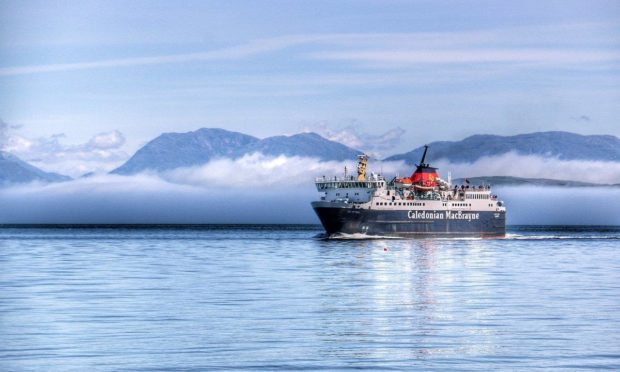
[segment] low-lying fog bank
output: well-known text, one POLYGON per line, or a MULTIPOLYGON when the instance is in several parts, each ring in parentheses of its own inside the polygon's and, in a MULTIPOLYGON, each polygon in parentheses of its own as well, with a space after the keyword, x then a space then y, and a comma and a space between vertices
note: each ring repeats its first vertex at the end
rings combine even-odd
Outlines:
MULTIPOLYGON (((198 167, 183 168, 159 174, 155 173, 126 176, 104 174, 54 184, 25 184, 0 189, 0 223, 259 223, 319 223, 309 204, 319 196, 313 185, 313 176, 343 174, 344 168, 342 162, 321 162, 316 159, 296 157, 266 157, 260 154, 253 154, 236 160, 220 159, 198 167)), ((508 224, 563 224, 620 225, 620 188, 593 187, 579 188, 517 186, 503 186, 493 189, 508 206, 508 224)), ((388 178, 396 174, 409 175, 412 167, 400 162, 371 162, 369 172, 380 172, 388 178)), ((454 178, 478 173, 488 169, 486 160, 467 165, 441 164, 443 177, 452 168, 454 178)), ((346 163, 349 174, 355 173, 355 161, 346 163)), ((575 167, 593 166, 582 162, 572 162, 575 167)), ((519 162, 513 156, 507 155, 503 161, 519 162)), ((603 180, 612 182, 616 179, 608 173, 603 180)), ((567 162, 558 162, 557 166, 564 171, 567 162)), ((523 158, 526 163, 536 163, 535 159, 523 158)), ((546 162, 547 174, 554 165, 546 162)), ((541 171, 539 166, 529 170, 541 171)))
MULTIPOLYGON (((319 223, 309 203, 319 196, 311 183, 288 185, 284 183, 266 186, 259 183, 238 183, 228 187, 218 186, 213 187, 177 184, 154 176, 140 175, 131 177, 117 176, 100 176, 63 183, 43 185, 30 184, 0 190, 0 223, 244 223, 319 223)), ((565 224, 620 225, 620 188, 566 188, 552 187, 505 186, 494 190, 508 207, 508 224, 565 224)))

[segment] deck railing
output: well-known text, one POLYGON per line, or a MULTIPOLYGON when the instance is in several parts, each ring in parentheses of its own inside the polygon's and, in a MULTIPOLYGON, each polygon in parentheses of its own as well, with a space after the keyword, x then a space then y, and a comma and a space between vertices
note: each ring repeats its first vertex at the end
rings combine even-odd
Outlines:
POLYGON ((335 177, 327 178, 319 177, 315 179, 315 183, 318 190, 337 189, 364 188, 366 189, 379 188, 385 185, 385 181, 383 177, 379 176, 365 181, 359 181, 354 178, 345 178, 335 177))
POLYGON ((365 181, 358 181, 356 177, 355 176, 341 177, 329 177, 324 176, 320 177, 316 177, 315 180, 316 183, 329 182, 374 182, 385 181, 385 178, 382 176, 376 176, 376 178, 369 178, 365 181))

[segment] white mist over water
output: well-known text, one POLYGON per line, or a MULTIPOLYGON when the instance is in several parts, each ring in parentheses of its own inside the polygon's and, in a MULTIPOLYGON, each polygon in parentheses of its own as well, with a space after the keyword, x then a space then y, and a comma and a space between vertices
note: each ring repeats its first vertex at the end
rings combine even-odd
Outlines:
MULTIPOLYGON (((348 175, 356 175, 357 160, 353 159, 349 161, 323 161, 313 158, 279 156, 271 157, 256 153, 235 160, 229 159, 219 159, 211 161, 203 166, 180 168, 167 172, 163 172, 160 176, 164 179, 174 183, 208 187, 239 188, 278 188, 284 190, 310 185, 314 188, 313 181, 315 177, 334 176, 343 177, 346 167, 348 175)), ((389 176, 395 174, 406 166, 401 162, 388 162, 386 163, 377 163, 368 167, 368 172, 383 173, 389 176)))
POLYGON ((0 202, 3 206, 0 216, 0 223, 203 223, 315 223, 314 214, 308 203, 315 195, 312 184, 293 190, 258 188, 251 185, 226 188, 220 187, 199 187, 171 183, 153 176, 143 175, 127 177, 106 175, 59 184, 21 186, 0 191, 0 202))
POLYGON ((511 176, 525 178, 542 178, 562 180, 571 180, 603 184, 620 184, 620 162, 573 160, 562 160, 557 158, 528 155, 520 155, 512 152, 501 155, 481 158, 472 163, 451 163, 441 159, 431 164, 444 172, 451 171, 454 177, 499 176, 511 176))
POLYGON ((499 194, 499 199, 505 201, 507 210, 507 224, 556 225, 620 225, 620 188, 594 187, 575 188, 571 187, 545 187, 523 186, 505 186, 495 188, 494 193, 499 194))
MULTIPOLYGON (((236 160, 223 159, 213 161, 203 166, 178 169, 160 174, 148 173, 133 176, 101 175, 61 183, 21 185, 0 189, 0 223, 319 223, 309 203, 319 197, 312 182, 315 176, 343 176, 345 163, 350 175, 355 173, 355 162, 322 162, 316 159, 295 157, 266 157, 259 153, 236 160)), ((576 188, 516 186, 506 186, 493 189, 508 206, 508 224, 561 224, 620 225, 620 188, 603 187, 576 188)), ((473 164, 438 164, 445 179, 448 170, 454 170, 453 177, 482 174, 487 170, 487 158, 473 164)), ((369 171, 382 172, 389 179, 394 174, 408 175, 412 169, 401 162, 370 163, 369 171)), ((572 163, 579 172, 593 163, 560 161, 557 169, 548 161, 545 166, 529 168, 530 173, 544 168, 549 174, 561 174, 563 168, 572 163)), ((508 157, 504 160, 513 159, 513 169, 529 169, 518 163, 518 159, 508 157)), ((608 182, 615 182, 611 171, 603 178, 608 182)), ((522 161, 529 164, 536 159, 523 157, 522 161)))

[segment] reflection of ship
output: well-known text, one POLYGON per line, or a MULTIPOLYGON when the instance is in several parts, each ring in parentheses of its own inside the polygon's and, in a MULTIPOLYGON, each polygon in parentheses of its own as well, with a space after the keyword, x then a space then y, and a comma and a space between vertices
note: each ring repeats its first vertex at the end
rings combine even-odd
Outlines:
POLYGON ((344 178, 317 178, 315 182, 318 191, 324 193, 320 200, 311 203, 325 229, 329 235, 340 233, 410 237, 427 236, 505 236, 505 207, 492 193, 489 185, 474 186, 464 185, 452 187, 449 177, 447 182, 439 178, 436 169, 425 163, 428 148, 426 145, 421 162, 409 178, 395 178, 389 181, 373 173, 368 177, 366 175, 367 155, 358 155, 357 177, 346 175, 346 167, 344 178))

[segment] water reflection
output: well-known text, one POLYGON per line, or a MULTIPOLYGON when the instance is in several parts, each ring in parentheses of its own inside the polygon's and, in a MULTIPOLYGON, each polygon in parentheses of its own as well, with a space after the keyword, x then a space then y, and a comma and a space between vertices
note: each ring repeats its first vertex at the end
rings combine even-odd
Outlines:
POLYGON ((556 232, 521 232, 528 239, 481 240, 408 240, 324 241, 310 238, 317 232, 303 230, 234 229, 160 230, 125 229, 69 231, 49 229, 0 231, 0 370, 91 370, 105 365, 109 370, 162 369, 334 369, 366 367, 376 369, 491 369, 508 366, 576 369, 585 366, 616 367, 620 332, 618 328, 620 267, 618 232, 603 231, 598 237, 586 239, 574 232, 559 240, 556 232))
POLYGON ((423 359, 429 356, 489 353, 495 348, 494 339, 495 329, 487 324, 492 314, 482 306, 485 298, 492 297, 492 278, 488 273, 494 264, 493 254, 477 241, 401 240, 372 240, 368 241, 340 242, 332 247, 328 242, 322 247, 332 280, 330 284, 322 287, 321 297, 325 298, 320 311, 333 316, 323 318, 324 322, 319 329, 318 337, 326 344, 322 351, 326 357, 347 356, 365 360, 393 360, 402 361, 423 359), (448 335, 454 334, 469 335, 471 342, 464 342, 448 335), (468 304, 466 312, 462 304, 468 304))

